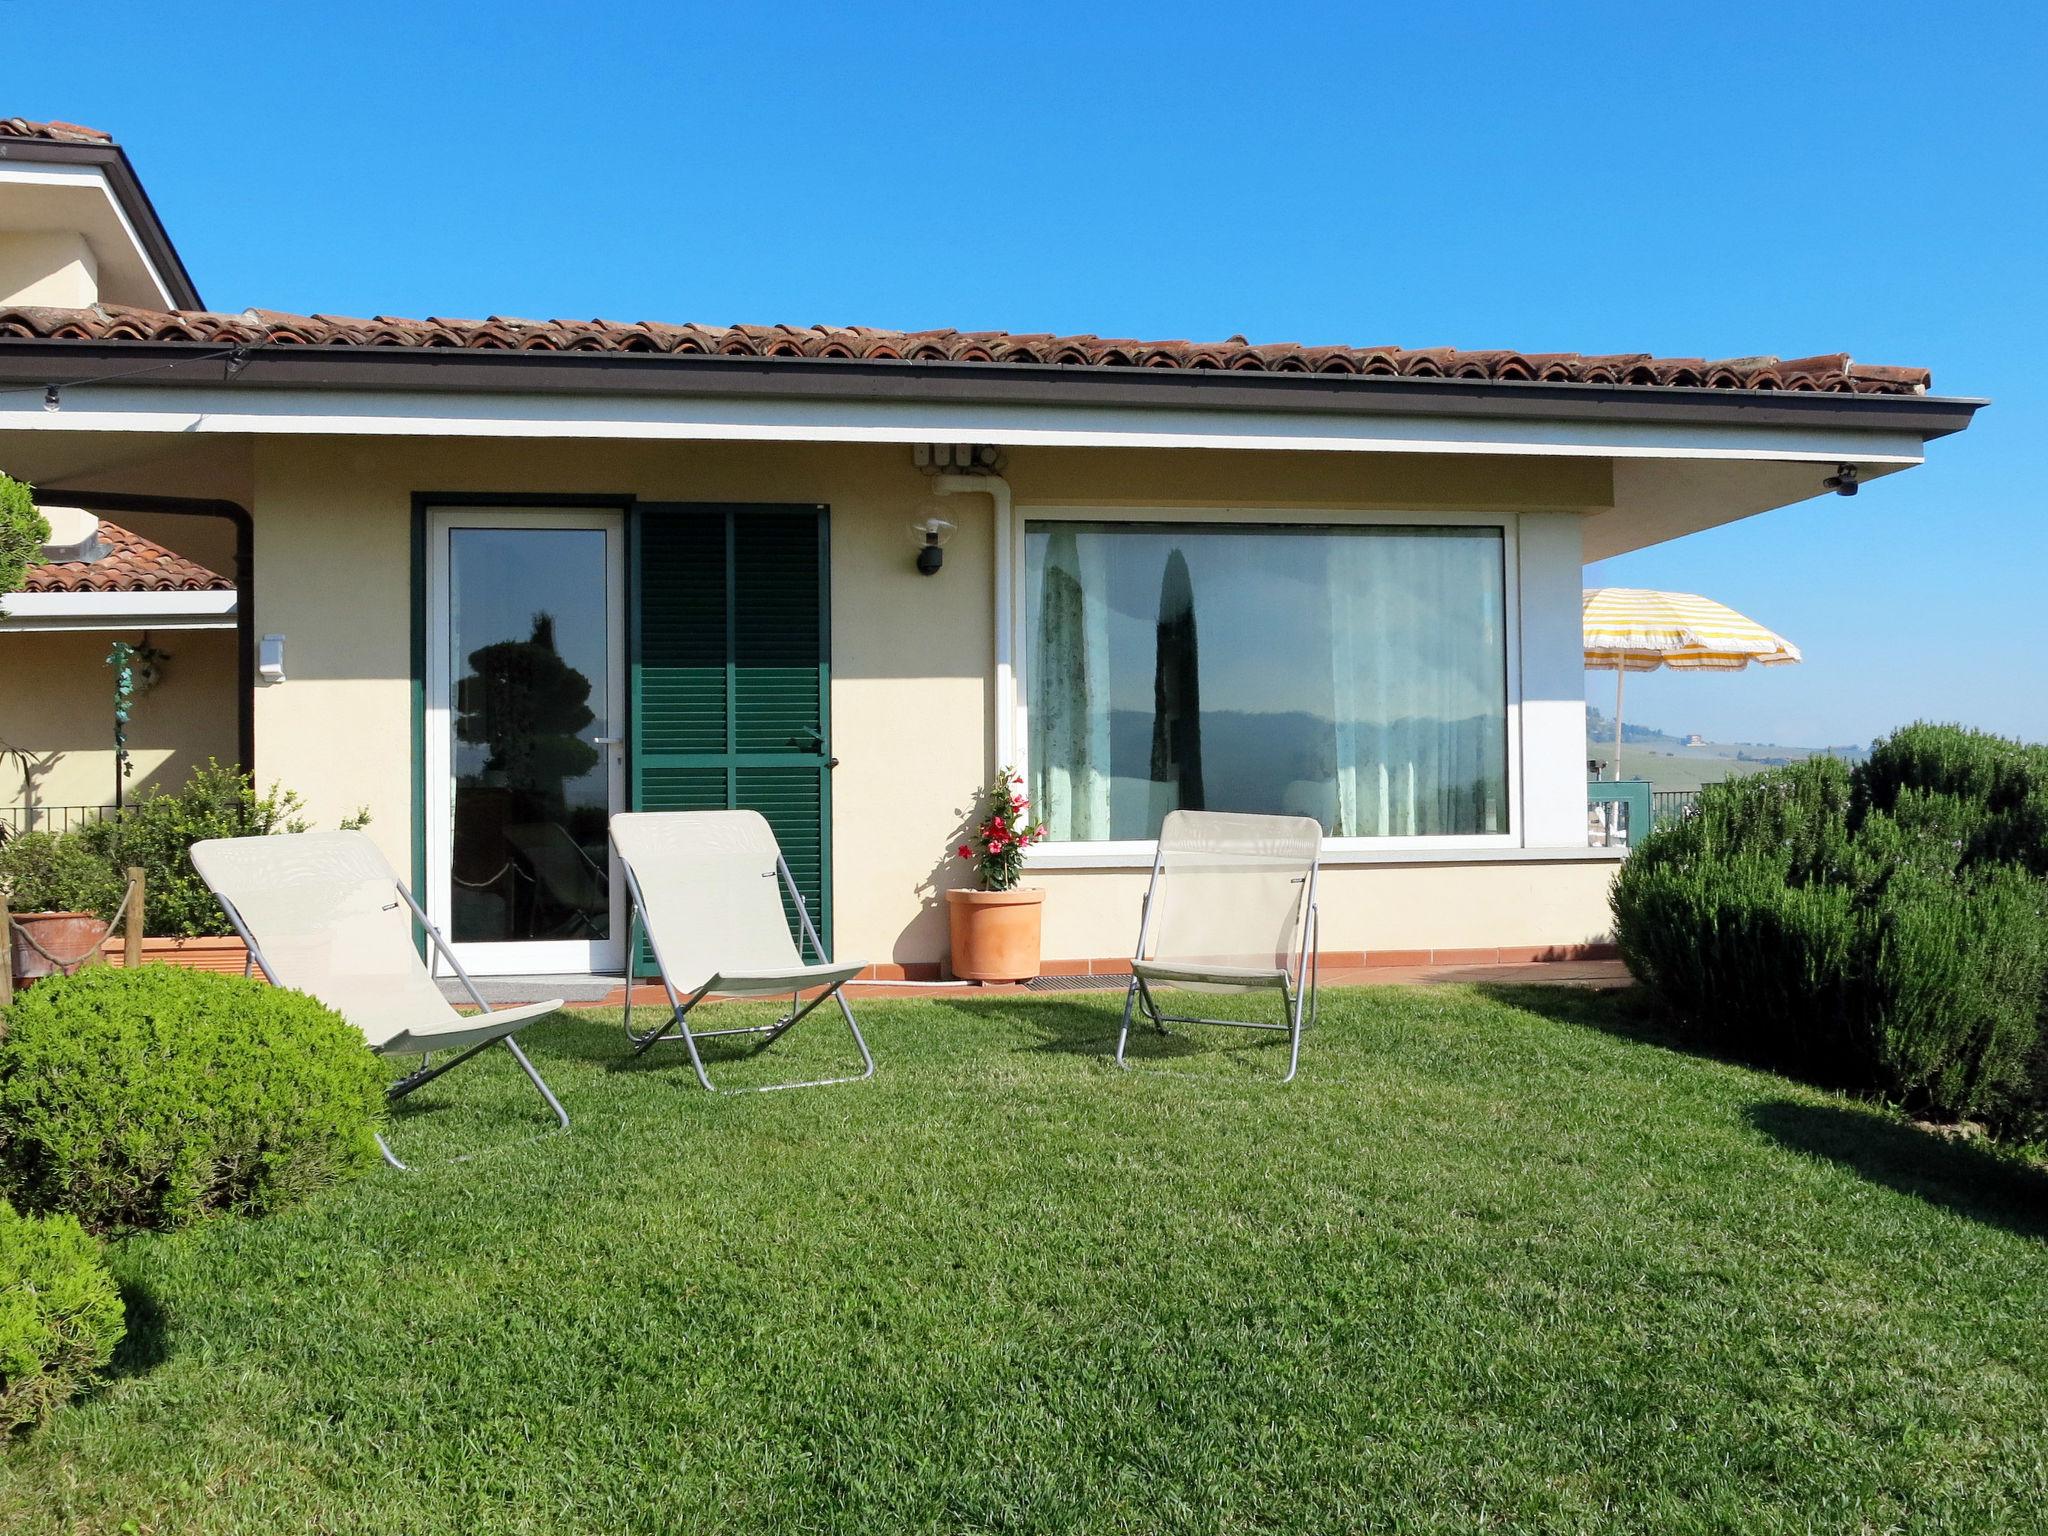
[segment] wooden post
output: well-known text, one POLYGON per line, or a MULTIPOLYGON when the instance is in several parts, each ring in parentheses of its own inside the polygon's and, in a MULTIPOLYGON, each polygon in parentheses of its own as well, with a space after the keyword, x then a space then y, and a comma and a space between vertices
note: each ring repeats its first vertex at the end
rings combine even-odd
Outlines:
POLYGON ((143 868, 131 866, 127 869, 128 891, 128 902, 125 914, 123 967, 132 968, 141 965, 144 930, 145 874, 143 868))
POLYGON ((0 1009, 9 1006, 13 1000, 11 922, 4 894, 0 894, 0 1009))

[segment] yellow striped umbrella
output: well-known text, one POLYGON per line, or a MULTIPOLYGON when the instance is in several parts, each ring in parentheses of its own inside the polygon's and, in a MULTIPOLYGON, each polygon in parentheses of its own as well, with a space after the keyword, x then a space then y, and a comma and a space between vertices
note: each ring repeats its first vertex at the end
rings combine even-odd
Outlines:
POLYGON ((1627 672, 1646 672, 1662 667, 1689 670, 1740 670, 1753 663, 1764 666, 1797 663, 1803 659, 1800 650, 1788 640, 1722 604, 1693 594, 1622 588, 1586 589, 1581 605, 1585 666, 1590 670, 1617 671, 1614 777, 1620 778, 1623 684, 1627 672))

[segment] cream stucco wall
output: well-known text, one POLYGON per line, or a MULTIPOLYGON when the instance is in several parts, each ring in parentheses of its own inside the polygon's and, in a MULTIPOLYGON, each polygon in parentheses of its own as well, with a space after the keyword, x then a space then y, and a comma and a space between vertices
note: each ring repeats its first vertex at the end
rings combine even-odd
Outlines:
MULTIPOLYGON (((1607 896, 1617 864, 1611 859, 1575 858, 1557 861, 1325 864, 1319 875, 1320 948, 1325 952, 1362 953, 1380 959, 1479 958, 1482 951, 1509 950, 1519 959, 1547 950, 1565 952, 1609 939, 1607 896)), ((1072 870, 1045 870, 1031 879, 1049 892, 1044 906, 1044 953, 1058 959, 1112 960, 1129 957, 1137 941, 1147 870, 1072 870)))
MULTIPOLYGON (((267 439, 254 446, 256 632, 286 634, 288 682, 258 689, 256 715, 258 773, 296 788, 322 824, 367 806, 373 834, 401 870, 412 863, 411 512, 413 493, 631 494, 651 500, 827 503, 831 507, 835 901, 838 947, 845 957, 892 963, 932 962, 945 953, 942 887, 961 875, 946 849, 994 755, 992 598, 996 553, 985 499, 966 500, 940 576, 917 575, 904 528, 927 483, 900 446, 267 439)), ((1612 492, 1607 464, 1596 460, 1535 460, 1017 449, 1006 467, 1022 515, 1034 503, 1494 510, 1576 526, 1577 510, 1605 506, 1612 492)), ((1569 945, 1603 933, 1606 864, 1468 864, 1333 869, 1324 897, 1324 946, 1334 950, 1569 945)), ((1048 873, 1047 955, 1072 959, 1113 954, 1135 935, 1136 872, 1064 870, 1048 873)), ((1583 745, 1577 740, 1536 772, 1553 799, 1582 797, 1583 745)), ((1567 623, 1576 635, 1576 540, 1549 537, 1545 590, 1573 592, 1567 623)), ((1551 681, 1561 672, 1557 616, 1537 633, 1551 681)))
POLYGON ((0 304, 83 308, 99 302, 99 265, 84 235, 63 229, 0 233, 0 304))
MULTIPOLYGON (((33 773, 33 796, 26 803, 18 766, 10 759, 0 771, 0 806, 108 805, 113 797, 112 675, 104 661, 114 640, 140 641, 140 632, 0 632, 0 745, 23 750, 44 764, 33 773)), ((234 635, 232 631, 194 630, 152 635, 152 643, 169 654, 160 684, 135 702, 128 732, 133 771, 125 789, 131 795, 149 787, 175 788, 211 756, 230 763, 236 758, 234 635)))

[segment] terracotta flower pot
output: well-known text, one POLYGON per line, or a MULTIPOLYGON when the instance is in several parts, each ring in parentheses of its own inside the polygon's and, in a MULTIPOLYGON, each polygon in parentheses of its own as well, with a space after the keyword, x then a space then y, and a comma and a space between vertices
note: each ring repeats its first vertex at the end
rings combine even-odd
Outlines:
POLYGON ((959 979, 979 981, 1023 981, 1037 976, 1040 970, 1042 905, 1045 893, 1042 889, 1017 889, 1005 891, 953 890, 948 892, 952 972, 959 979))
POLYGON ((10 913, 10 962, 14 979, 22 983, 54 974, 70 974, 97 957, 108 932, 107 925, 94 914, 79 912, 10 913), (53 962, 34 946, 57 958, 53 962))

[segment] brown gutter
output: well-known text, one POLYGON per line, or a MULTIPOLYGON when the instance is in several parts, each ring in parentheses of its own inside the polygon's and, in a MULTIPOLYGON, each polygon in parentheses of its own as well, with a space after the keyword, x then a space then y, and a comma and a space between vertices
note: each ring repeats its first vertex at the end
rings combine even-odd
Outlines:
POLYGON ((1933 439, 1964 429, 1985 400, 1939 396, 1171 369, 1121 366, 746 357, 608 352, 556 352, 262 343, 233 348, 218 342, 100 341, 0 338, 0 387, 103 384, 155 388, 233 383, 236 388, 388 390, 465 393, 756 398, 1273 412, 1324 417, 1429 416, 1898 431, 1933 439))

